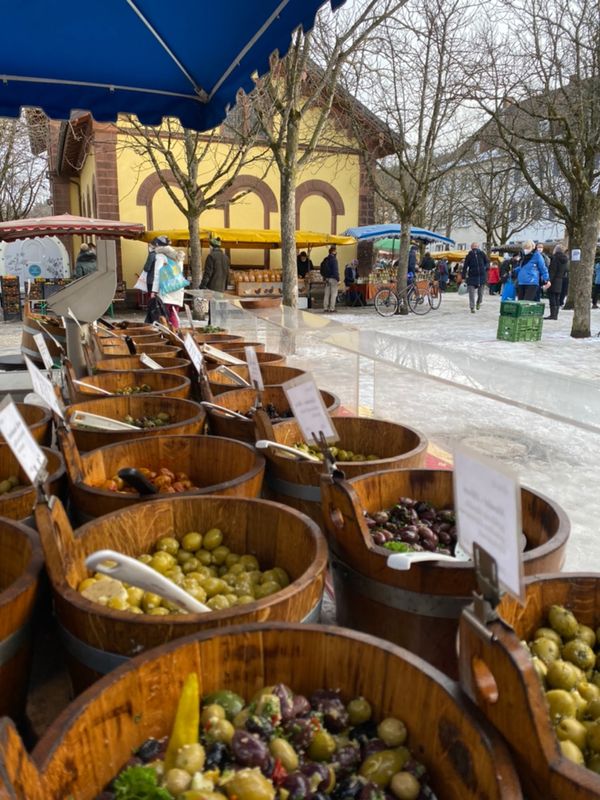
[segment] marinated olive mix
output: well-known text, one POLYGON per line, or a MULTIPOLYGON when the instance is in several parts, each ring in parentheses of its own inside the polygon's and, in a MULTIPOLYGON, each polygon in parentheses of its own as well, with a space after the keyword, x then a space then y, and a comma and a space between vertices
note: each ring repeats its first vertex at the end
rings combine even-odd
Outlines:
POLYGON ((374 543, 396 552, 410 552, 430 551, 448 555, 454 555, 457 537, 455 512, 451 509, 437 510, 429 503, 402 496, 392 509, 379 511, 371 514, 364 513, 374 543))
POLYGON ((309 698, 299 695, 283 683, 261 689, 248 703, 232 691, 222 690, 203 697, 199 704, 197 675, 191 674, 184 683, 170 740, 147 740, 98 800, 131 800, 149 797, 165 800, 424 800, 434 797, 427 784, 424 766, 414 759, 406 745, 408 734, 404 722, 395 718, 373 721, 371 706, 362 696, 345 703, 340 690, 317 690, 309 698))
POLYGON ((169 424, 171 421, 171 415, 166 412, 160 412, 152 416, 146 416, 139 418, 135 418, 130 415, 126 415, 122 421, 140 428, 147 429, 159 427, 169 424))
MULTIPOLYGON (((339 447, 331 447, 330 451, 333 457, 339 462, 359 462, 379 460, 381 456, 370 454, 371 455, 357 454, 350 450, 339 447)), ((292 445, 298 449, 316 456, 319 460, 323 460, 323 455, 319 447, 315 445, 309 445, 302 442, 292 445)))
POLYGON ((562 606, 552 605, 548 612, 546 625, 537 629, 532 640, 527 645, 533 660, 534 667, 543 685, 552 723, 557 734, 563 755, 577 764, 586 766, 596 773, 600 773, 600 627, 595 631, 590 627, 580 624, 572 612, 562 606))
MULTIPOLYGON (((165 467, 160 467, 157 472, 144 467, 136 467, 137 471, 142 474, 145 478, 157 488, 159 493, 178 493, 197 490, 199 487, 195 486, 187 474, 183 472, 175 472, 165 467)), ((136 494, 138 491, 117 475, 102 481, 92 484, 93 487, 115 492, 122 493, 136 494)))
MULTIPOLYGON (((204 603, 214 610, 221 610, 250 603, 276 593, 290 584, 290 580, 285 570, 277 566, 262 571, 255 555, 234 553, 224 543, 223 533, 215 527, 204 533, 189 532, 179 540, 173 537, 163 537, 157 541, 154 552, 138 556, 138 560, 159 572, 200 602, 204 603)), ((92 577, 84 579, 77 588, 87 599, 108 607, 137 614, 162 615, 185 613, 172 603, 153 593, 123 583, 100 573, 92 577)))
MULTIPOLYGON (((293 415, 291 410, 279 411, 271 402, 263 407, 264 411, 266 412, 270 419, 276 419, 291 418, 293 415)), ((244 415, 251 420, 254 416, 256 409, 251 409, 244 415)))
POLYGON ((25 488, 25 486, 20 483, 18 477, 14 475, 0 481, 0 495, 6 494, 10 492, 15 491, 19 489, 25 488))

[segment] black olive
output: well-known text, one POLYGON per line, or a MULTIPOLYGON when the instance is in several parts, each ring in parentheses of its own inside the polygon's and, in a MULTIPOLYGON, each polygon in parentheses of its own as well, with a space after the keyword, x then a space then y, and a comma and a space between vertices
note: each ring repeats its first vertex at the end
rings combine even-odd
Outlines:
POLYGON ((150 738, 141 745, 136 754, 141 760, 145 763, 155 760, 158 756, 162 749, 162 744, 156 738, 150 738))
POLYGON ((365 785, 365 782, 358 777, 354 776, 344 780, 337 784, 331 796, 332 800, 353 800, 359 796, 365 785))
POLYGON ((349 735, 350 740, 355 740, 361 743, 371 738, 377 737, 377 724, 373 721, 368 721, 356 726, 350 730, 349 735))
POLYGON ((274 725, 266 718, 253 715, 246 720, 245 727, 248 732, 257 734, 268 741, 274 736, 274 725))
POLYGON ((217 768, 221 770, 231 762, 231 757, 227 748, 226 745, 220 742, 214 742, 207 748, 206 752, 205 769, 217 768))

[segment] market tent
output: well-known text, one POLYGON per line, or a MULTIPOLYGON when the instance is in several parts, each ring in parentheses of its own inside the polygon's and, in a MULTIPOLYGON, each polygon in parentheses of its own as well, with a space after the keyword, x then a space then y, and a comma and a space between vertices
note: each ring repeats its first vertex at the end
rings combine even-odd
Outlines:
MULTIPOLYGON (((114 121, 120 112, 135 113, 144 124, 156 125, 166 116, 178 117, 184 126, 198 131, 212 128, 225 118, 227 107, 235 103, 237 89, 252 90, 254 72, 267 73, 272 51, 287 52, 291 32, 300 25, 309 30, 324 0, 233 0, 211 3, 194 0, 154 0, 110 2, 103 0, 63 0, 58 4, 43 0, 3 3, 2 73, 0 85, 0 116, 17 116, 23 106, 41 107, 51 118, 68 119, 73 111, 89 110, 97 121, 114 121)), ((328 0, 334 10, 345 0, 328 0)))
MULTIPOLYGON (((462 262, 468 253, 468 250, 456 250, 452 251, 448 250, 449 251, 433 252, 431 254, 432 258, 436 260, 444 258, 450 262, 462 262)), ((489 260, 500 264, 504 259, 496 253, 488 253, 489 260)))
MULTIPOLYGON (((391 223, 387 224, 362 226, 349 228, 343 234, 354 237, 359 241, 375 241, 383 239, 387 237, 391 239, 398 239, 401 231, 401 226, 397 223, 391 223)), ((438 242, 451 245, 454 244, 454 240, 440 234, 424 229, 416 227, 411 227, 411 239, 426 242, 438 242)))
MULTIPOLYGON (((211 237, 219 237, 224 247, 251 249, 273 249, 281 247, 281 231, 272 229, 261 230, 224 228, 200 229, 200 240, 202 244, 208 244, 211 237)), ((296 231, 296 244, 298 248, 308 248, 331 245, 343 246, 356 244, 354 237, 306 231, 296 231)), ((162 235, 168 236, 173 244, 186 246, 189 241, 189 232, 186 228, 178 230, 160 230, 148 231, 141 237, 143 241, 150 242, 156 237, 162 235)))
POLYGON ((103 237, 115 237, 138 238, 144 233, 144 225, 140 223, 126 222, 88 218, 66 214, 61 215, 35 218, 28 218, 4 222, 0 222, 0 240, 7 241, 36 237, 56 235, 60 236, 73 234, 78 235, 91 235, 103 237))

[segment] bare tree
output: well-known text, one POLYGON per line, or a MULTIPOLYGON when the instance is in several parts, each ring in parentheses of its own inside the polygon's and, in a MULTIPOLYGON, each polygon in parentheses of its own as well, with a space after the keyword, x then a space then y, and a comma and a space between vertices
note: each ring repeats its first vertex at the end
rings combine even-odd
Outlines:
POLYGON ((153 168, 173 203, 187 220, 190 240, 190 262, 193 288, 199 287, 201 272, 201 260, 199 230, 199 218, 202 212, 219 204, 219 198, 223 191, 230 187, 243 167, 265 158, 265 148, 258 145, 256 139, 256 131, 249 122, 249 117, 243 107, 232 112, 222 127, 206 133, 201 133, 183 128, 177 119, 165 119, 160 127, 145 126, 134 116, 130 115, 120 119, 119 130, 123 135, 124 147, 131 149, 143 159, 142 164, 153 168), (171 180, 171 175, 175 180, 175 186, 171 180))
MULTIPOLYGON (((347 74, 349 90, 358 92, 387 127, 393 153, 381 158, 374 152, 365 161, 370 179, 375 190, 394 210, 401 229, 397 279, 399 288, 406 285, 411 226, 425 220, 427 199, 434 183, 454 165, 452 158, 441 158, 443 151, 458 153, 457 146, 466 122, 459 113, 465 86, 463 63, 468 44, 465 30, 470 20, 470 7, 467 0, 410 0, 400 13, 383 22, 369 52, 362 54, 347 74)), ((355 125, 356 136, 361 136, 362 125, 355 125)))
MULTIPOLYGON (((325 32, 304 33, 300 28, 294 33, 289 51, 284 60, 273 54, 270 63, 270 73, 256 79, 256 87, 251 96, 261 133, 272 153, 280 175, 280 187, 283 301, 285 305, 296 307, 298 294, 295 235, 295 194, 299 172, 314 160, 315 153, 326 131, 331 111, 337 96, 340 75, 351 54, 361 47, 383 21, 398 10, 406 0, 358 0, 348 10, 341 9, 328 19, 325 32)), ((337 133, 338 142, 342 140, 341 132, 337 133)))
POLYGON ((513 159, 533 192, 564 221, 571 251, 580 251, 580 260, 571 259, 571 291, 574 307, 571 336, 578 338, 590 336, 590 290, 595 253, 600 224, 600 21, 597 0, 503 0, 503 5, 510 17, 511 27, 528 33, 519 39, 519 47, 507 50, 489 46, 495 33, 490 28, 483 34, 481 52, 487 52, 489 60, 486 70, 480 58, 473 82, 474 92, 496 127, 498 142, 513 159))
POLYGON ((46 154, 33 155, 30 138, 36 135, 34 129, 36 125, 40 125, 40 135, 45 135, 46 117, 41 117, 35 120, 0 118, 0 221, 4 221, 22 218, 28 216, 38 203, 48 197, 48 184, 47 177, 48 163, 46 154))

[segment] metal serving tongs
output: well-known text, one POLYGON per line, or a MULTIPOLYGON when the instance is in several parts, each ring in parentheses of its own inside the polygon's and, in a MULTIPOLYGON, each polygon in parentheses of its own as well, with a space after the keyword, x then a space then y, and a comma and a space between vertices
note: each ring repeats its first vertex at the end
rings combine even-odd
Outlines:
POLYGON ((201 401, 200 403, 203 407, 212 409, 218 411, 235 418, 243 420, 246 422, 250 421, 247 417, 243 415, 219 405, 208 401, 201 401))
POLYGON ((112 550, 107 549, 94 552, 85 559, 85 563, 88 569, 99 572, 110 577, 139 588, 154 593, 191 613, 209 613, 213 610, 194 598, 184 590, 153 569, 135 559, 112 550))
POLYGON ((75 410, 69 420, 71 425, 83 425, 94 428, 105 430, 119 431, 124 430, 133 430, 139 433, 141 429, 134 425, 103 416, 87 412, 75 410))
POLYGON ((322 462, 314 455, 301 450, 266 439, 261 439, 256 441, 255 446, 258 449, 270 449, 279 450, 286 454, 294 455, 297 459, 320 463, 322 462))
POLYGON ((455 547, 455 555, 451 556, 434 552, 420 552, 392 553, 387 560, 387 566, 393 569, 404 571, 409 570, 413 564, 421 562, 437 561, 460 562, 470 561, 471 557, 461 546, 457 540, 455 547))

